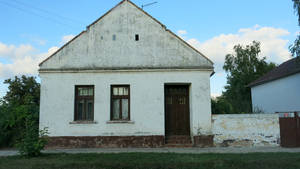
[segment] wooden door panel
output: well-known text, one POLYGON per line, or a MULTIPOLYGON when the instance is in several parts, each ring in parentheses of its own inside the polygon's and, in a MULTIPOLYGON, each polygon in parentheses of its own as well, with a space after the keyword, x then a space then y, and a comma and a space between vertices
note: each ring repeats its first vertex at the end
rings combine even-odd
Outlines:
POLYGON ((166 134, 169 135, 188 135, 190 134, 189 125, 190 127, 189 118, 189 107, 188 86, 166 86, 165 91, 165 108, 166 128, 166 134))
POLYGON ((300 118, 298 114, 300 113, 296 112, 291 115, 293 113, 285 113, 285 115, 279 118, 280 128, 280 134, 281 146, 286 147, 300 147, 300 118))

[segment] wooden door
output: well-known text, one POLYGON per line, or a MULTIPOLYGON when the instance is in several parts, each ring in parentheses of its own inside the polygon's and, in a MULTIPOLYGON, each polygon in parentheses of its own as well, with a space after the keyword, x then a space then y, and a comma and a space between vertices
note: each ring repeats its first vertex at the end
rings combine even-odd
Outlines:
POLYGON ((298 114, 300 114, 300 113, 296 112, 294 113, 280 113, 280 119, 279 117, 280 127, 280 134, 281 146, 284 147, 300 147, 300 118, 298 114))
POLYGON ((165 87, 165 127, 166 135, 190 135, 190 122, 189 101, 189 86, 187 85, 168 85, 166 86, 165 87))

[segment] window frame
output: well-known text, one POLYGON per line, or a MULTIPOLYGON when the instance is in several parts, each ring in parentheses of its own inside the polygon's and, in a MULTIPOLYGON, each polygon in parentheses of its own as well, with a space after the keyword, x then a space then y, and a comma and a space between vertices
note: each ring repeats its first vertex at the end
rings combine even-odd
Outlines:
MULTIPOLYGON (((95 86, 93 85, 75 85, 75 89, 74 106, 74 120, 75 122, 88 121, 94 121, 94 108, 95 104, 94 100, 95 94, 95 86), (78 114, 77 104, 77 100, 81 100, 79 99, 84 99, 85 101, 88 100, 92 100, 93 105, 92 108, 92 118, 90 119, 84 118, 86 119, 80 120, 79 121, 78 114), (92 88, 93 90, 93 96, 78 96, 78 88, 92 88)), ((86 103, 84 103, 84 111, 86 108, 86 103)))
POLYGON ((111 91, 110 89, 111 94, 110 97, 111 95, 110 104, 110 121, 130 121, 131 118, 130 113, 130 85, 125 85, 126 84, 122 85, 111 85, 111 91), (120 99, 119 112, 119 119, 113 119, 113 100, 115 99, 120 99), (123 119, 122 116, 122 99, 128 99, 128 119, 123 119), (117 96, 113 95, 113 90, 114 88, 118 88, 119 87, 124 87, 128 88, 128 95, 123 95, 119 96, 119 95, 117 96))

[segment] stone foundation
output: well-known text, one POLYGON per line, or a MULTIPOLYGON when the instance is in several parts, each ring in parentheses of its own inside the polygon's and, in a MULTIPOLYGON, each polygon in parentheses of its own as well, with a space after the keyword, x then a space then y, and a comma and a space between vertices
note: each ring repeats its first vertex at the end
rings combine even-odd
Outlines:
POLYGON ((49 142, 48 140, 47 148, 125 148, 129 147, 142 148, 152 148, 163 147, 164 143, 164 136, 85 136, 77 137, 69 136, 65 136, 63 137, 49 137, 49 142))
POLYGON ((214 145, 214 139, 213 141, 214 136, 212 135, 202 135, 200 136, 195 136, 193 137, 194 141, 194 146, 197 147, 202 147, 200 148, 209 147, 213 147, 214 145))

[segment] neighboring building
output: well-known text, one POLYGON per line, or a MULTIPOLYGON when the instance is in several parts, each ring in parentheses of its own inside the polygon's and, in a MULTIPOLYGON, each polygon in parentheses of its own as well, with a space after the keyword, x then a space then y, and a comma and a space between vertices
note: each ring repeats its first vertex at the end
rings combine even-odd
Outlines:
MULTIPOLYGON (((158 21, 128 0, 123 0, 119 4, 90 25, 81 33, 40 64, 39 74, 41 79, 40 128, 48 127, 50 139, 49 146, 60 147, 162 147, 165 143, 186 144, 198 138, 203 139, 212 144, 211 127, 210 78, 213 72, 213 62, 173 33, 158 21)), ((202 140, 196 140, 197 144, 202 140)))
POLYGON ((283 112, 287 112, 300 111, 300 61, 296 57, 292 59, 283 63, 266 74, 260 78, 248 85, 251 87, 252 102, 253 110, 264 111, 262 112, 268 113, 283 112))

